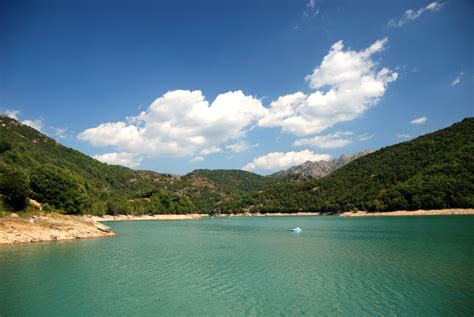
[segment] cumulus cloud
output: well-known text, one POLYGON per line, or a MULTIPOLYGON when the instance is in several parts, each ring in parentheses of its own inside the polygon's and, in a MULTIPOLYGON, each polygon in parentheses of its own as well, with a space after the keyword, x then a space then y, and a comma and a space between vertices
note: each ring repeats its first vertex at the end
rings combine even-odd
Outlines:
POLYGON ((454 86, 460 83, 461 81, 461 79, 464 73, 462 70, 457 77, 451 82, 451 86, 454 86))
POLYGON ((44 123, 44 119, 41 117, 34 120, 25 120, 21 121, 19 117, 21 113, 20 111, 16 110, 7 110, 3 112, 4 115, 13 119, 18 120, 22 123, 35 129, 39 131, 44 133, 42 130, 44 123))
POLYGON ((217 146, 211 146, 213 147, 206 148, 200 151, 199 154, 205 156, 212 154, 218 153, 222 152, 222 149, 217 146))
POLYGON ((67 128, 56 128, 52 127, 53 131, 54 129, 54 134, 60 139, 64 139, 66 136, 67 128))
POLYGON ((397 20, 393 20, 393 19, 388 22, 388 25, 394 27, 400 27, 407 23, 408 22, 414 20, 418 18, 423 14, 428 11, 436 11, 440 9, 441 9, 444 4, 442 3, 436 2, 432 2, 426 6, 417 10, 410 9, 406 11, 405 12, 403 16, 399 19, 397 20))
POLYGON ((197 156, 190 160, 191 163, 199 162, 204 160, 204 157, 202 156, 197 156))
POLYGON ((126 152, 148 155, 161 155, 182 156, 198 154, 204 155, 214 153, 220 144, 244 137, 248 129, 260 118, 266 114, 268 110, 262 106, 261 101, 240 91, 228 92, 217 96, 211 104, 206 100, 201 91, 176 90, 168 92, 154 101, 147 110, 134 117, 127 118, 127 122, 116 122, 104 123, 94 128, 87 129, 79 134, 78 138, 97 147, 112 146, 126 152))
POLYGON ((22 121, 22 123, 28 126, 41 132, 42 132, 43 124, 43 118, 37 118, 39 119, 31 120, 26 120, 22 121))
POLYGON ((20 113, 20 111, 16 110, 7 110, 3 113, 7 116, 13 119, 18 120, 19 120, 18 116, 20 113))
POLYGON ((321 154, 315 153, 309 150, 302 150, 304 151, 296 152, 293 151, 284 153, 285 152, 273 152, 256 158, 251 162, 244 166, 243 169, 248 171, 256 169, 275 170, 287 169, 289 167, 302 164, 307 161, 327 161, 331 159, 330 155, 326 154, 321 154))
POLYGON ((426 123, 428 119, 426 119, 428 118, 424 116, 422 117, 416 118, 411 121, 410 123, 413 125, 420 125, 426 123))
POLYGON ((405 140, 412 139, 416 136, 410 134, 404 133, 400 133, 402 134, 398 134, 397 137, 401 139, 407 139, 405 140))
POLYGON ((283 131, 293 133, 297 135, 306 135, 318 133, 340 122, 352 120, 362 115, 367 109, 376 104, 385 93, 388 84, 397 79, 398 73, 392 71, 387 68, 378 68, 373 58, 373 54, 381 52, 387 43, 387 38, 375 42, 367 48, 360 51, 344 50, 343 42, 339 41, 333 44, 329 52, 324 58, 321 64, 309 75, 305 79, 315 91, 309 94, 298 92, 280 97, 271 103, 268 113, 257 122, 260 127, 280 127, 283 131))
POLYGON ((133 168, 139 166, 141 163, 143 158, 137 154, 124 152, 114 152, 112 153, 107 153, 100 155, 98 155, 92 156, 96 159, 104 163, 115 165, 120 165, 133 168))
POLYGON ((376 135, 365 133, 364 133, 360 135, 359 134, 358 139, 361 141, 366 141, 374 137, 376 135))
POLYGON ((347 137, 353 136, 353 132, 341 132, 339 131, 334 133, 322 136, 318 136, 311 138, 306 138, 298 139, 292 144, 295 146, 308 146, 322 148, 339 148, 345 146, 353 142, 347 137))
POLYGON ((239 141, 239 142, 231 144, 225 146, 225 148, 231 151, 231 152, 238 153, 243 152, 251 148, 254 148, 259 146, 259 144, 258 143, 254 144, 249 144, 244 141, 239 141))

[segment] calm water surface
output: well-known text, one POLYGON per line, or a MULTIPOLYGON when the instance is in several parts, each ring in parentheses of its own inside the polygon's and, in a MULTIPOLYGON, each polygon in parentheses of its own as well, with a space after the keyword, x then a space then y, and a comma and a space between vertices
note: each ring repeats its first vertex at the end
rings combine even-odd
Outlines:
POLYGON ((0 247, 0 316, 35 316, 136 315, 183 316, 298 315, 449 315, 470 316, 474 315, 474 216, 437 216, 433 217, 365 217, 351 218, 329 217, 249 217, 160 222, 144 221, 107 223, 121 236, 115 238, 43 243, 0 247), (293 234, 287 230, 295 225, 304 228, 301 234, 293 234))

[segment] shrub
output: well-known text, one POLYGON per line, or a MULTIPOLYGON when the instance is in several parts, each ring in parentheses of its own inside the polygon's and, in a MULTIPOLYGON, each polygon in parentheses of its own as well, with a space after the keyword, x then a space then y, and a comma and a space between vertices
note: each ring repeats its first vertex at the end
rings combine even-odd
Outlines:
POLYGON ((0 191, 3 195, 3 199, 6 205, 12 209, 16 211, 24 210, 27 205, 27 201, 28 195, 30 191, 30 186, 28 176, 23 172, 19 170, 15 169, 6 169, 0 176, 0 191))

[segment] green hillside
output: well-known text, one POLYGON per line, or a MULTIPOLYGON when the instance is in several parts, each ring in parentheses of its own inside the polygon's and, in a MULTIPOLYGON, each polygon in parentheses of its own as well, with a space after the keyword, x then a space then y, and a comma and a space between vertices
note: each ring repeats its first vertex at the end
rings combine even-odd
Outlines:
POLYGON ((411 141, 383 148, 360 158, 331 174, 319 180, 274 185, 267 188, 262 192, 247 195, 222 207, 222 212, 239 212, 243 210, 253 212, 282 212, 319 211, 332 213, 341 211, 358 210, 378 211, 451 208, 458 207, 474 207, 474 118, 468 118, 445 129, 419 137, 411 141))
POLYGON ((205 169, 198 169, 189 174, 208 178, 218 184, 223 188, 234 191, 237 190, 243 193, 249 193, 258 191, 267 186, 278 183, 279 180, 284 178, 266 177, 253 173, 241 170, 225 170, 219 169, 215 170, 205 169))
POLYGON ((138 171, 120 166, 104 164, 75 150, 63 146, 54 140, 30 127, 22 124, 18 121, 2 115, 0 119, 0 192, 2 193, 3 209, 21 209, 25 207, 14 196, 26 195, 42 203, 46 203, 48 208, 61 210, 72 213, 86 212, 95 214, 110 213, 167 213, 212 212, 215 207, 240 195, 242 191, 250 192, 242 188, 261 188, 263 177, 255 174, 244 172, 245 176, 240 182, 238 174, 234 176, 234 171, 223 171, 219 174, 232 174, 231 181, 222 181, 208 173, 209 179, 204 173, 196 172, 181 177, 147 171, 138 171))
POLYGON ((175 176, 148 171, 138 171, 123 167, 105 164, 79 152, 63 146, 47 136, 11 118, 0 116, 0 210, 20 210, 28 208, 27 198, 31 198, 43 204, 44 210, 56 210, 68 213, 83 213, 98 214, 111 213, 130 214, 243 212, 289 212, 310 211, 335 212, 353 210, 383 211, 402 209, 432 209, 474 206, 474 119, 470 118, 445 129, 423 136, 411 141, 384 148, 355 160, 337 171, 319 180, 287 177, 266 177, 240 170, 196 170, 184 176, 175 176))

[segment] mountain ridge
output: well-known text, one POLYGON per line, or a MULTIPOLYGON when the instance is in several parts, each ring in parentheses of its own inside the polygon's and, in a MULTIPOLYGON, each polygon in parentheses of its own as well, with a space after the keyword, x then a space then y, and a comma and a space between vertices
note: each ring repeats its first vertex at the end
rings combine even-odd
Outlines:
POLYGON ((296 175, 300 175, 304 177, 321 178, 325 176, 330 174, 340 168, 354 160, 373 152, 373 150, 367 150, 348 155, 346 154, 342 155, 337 158, 327 161, 307 161, 300 165, 293 166, 289 168, 275 173, 269 176, 281 176, 296 175))

